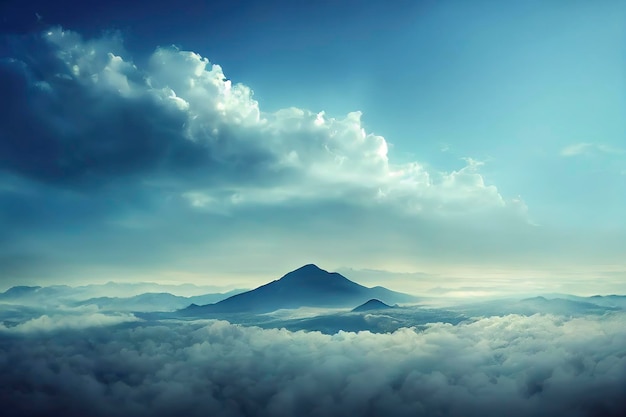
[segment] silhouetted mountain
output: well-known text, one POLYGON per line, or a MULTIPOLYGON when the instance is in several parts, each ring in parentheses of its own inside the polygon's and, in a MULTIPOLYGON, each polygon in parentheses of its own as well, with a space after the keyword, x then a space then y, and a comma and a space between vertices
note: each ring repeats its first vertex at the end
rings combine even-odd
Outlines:
MULTIPOLYGON (((580 301, 572 299, 558 298, 548 298, 540 296, 518 300, 496 300, 485 302, 452 307, 452 309, 476 316, 491 316, 513 314, 527 315, 540 314, 549 314, 569 316, 579 316, 587 314, 603 314, 607 312, 619 310, 621 308, 609 306, 605 306, 585 301, 580 301)), ((589 300, 590 298, 575 297, 581 300, 589 300)))
POLYGON ((111 310, 117 306, 123 311, 139 311, 147 309, 151 303, 158 311, 171 311, 185 307, 192 303, 208 304, 216 302, 245 290, 215 291, 216 286, 197 286, 192 284, 170 285, 165 285, 153 283, 121 283, 109 282, 105 284, 92 284, 75 287, 65 285, 39 286, 15 286, 0 294, 0 302, 22 305, 56 307, 63 305, 74 305, 94 304, 111 310), (144 306, 135 310, 132 305, 144 306))
POLYGON ((337 273, 323 270, 313 264, 309 264, 293 271, 276 280, 252 290, 229 298, 217 303, 201 306, 193 305, 181 311, 182 314, 199 315, 211 313, 267 312, 282 309, 292 309, 302 307, 345 307, 363 303, 368 300, 374 298, 390 303, 417 301, 415 297, 405 294, 392 291, 382 287, 367 288, 356 283, 337 273))
POLYGON ((612 308, 597 305, 593 303, 582 301, 577 301, 560 298, 550 299, 540 296, 522 300, 514 305, 511 306, 513 311, 523 314, 545 313, 561 315, 570 315, 587 314, 595 312, 602 313, 607 310, 612 310, 612 308))
POLYGON ((588 301, 600 306, 620 308, 621 309, 626 309, 626 296, 622 295, 608 295, 604 296, 598 295, 586 298, 588 301))
POLYGON ((358 306, 351 311, 354 312, 362 312, 380 310, 390 309, 395 307, 386 304, 377 299, 370 299, 365 303, 358 306))
POLYGON ((40 286, 15 286, 10 288, 4 292, 0 294, 0 300, 12 300, 19 299, 23 297, 31 295, 41 288, 40 286))

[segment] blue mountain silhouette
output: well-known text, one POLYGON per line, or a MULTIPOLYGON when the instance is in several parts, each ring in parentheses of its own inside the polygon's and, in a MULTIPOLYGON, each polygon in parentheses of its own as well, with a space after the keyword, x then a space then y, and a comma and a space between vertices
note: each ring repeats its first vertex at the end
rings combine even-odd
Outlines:
POLYGON ((389 303, 404 303, 417 301, 416 297, 410 295, 392 291, 382 287, 369 288, 358 284, 335 272, 329 272, 322 269, 313 264, 308 264, 285 275, 281 278, 259 287, 253 290, 230 297, 217 303, 200 306, 192 305, 180 312, 184 314, 195 315, 201 315, 205 313, 219 313, 268 312, 280 309, 290 309, 302 307, 348 307, 361 304, 373 298, 389 303))
POLYGON ((395 308, 377 299, 371 299, 366 302, 354 308, 351 312, 362 312, 380 310, 395 308))

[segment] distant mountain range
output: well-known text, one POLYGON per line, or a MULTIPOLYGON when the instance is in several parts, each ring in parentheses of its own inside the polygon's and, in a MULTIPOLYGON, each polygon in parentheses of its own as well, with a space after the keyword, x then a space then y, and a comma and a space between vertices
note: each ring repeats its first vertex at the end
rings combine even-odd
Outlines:
POLYGON ((0 325, 11 326, 45 315, 65 315, 83 311, 97 311, 107 314, 130 313, 145 320, 211 318, 223 319, 239 324, 283 328, 290 330, 310 330, 326 332, 369 330, 375 332, 389 332, 401 327, 412 327, 434 322, 457 323, 471 318, 518 314, 522 315, 549 314, 572 317, 611 314, 626 310, 626 295, 612 295, 584 297, 565 294, 546 294, 542 296, 496 299, 481 301, 469 297, 463 304, 455 303, 443 308, 432 308, 431 300, 389 290, 382 287, 369 288, 354 282, 339 273, 325 271, 310 263, 251 291, 241 290, 219 293, 201 292, 215 287, 188 285, 163 285, 147 283, 109 283, 74 287, 63 285, 43 286, 16 286, 0 294, 0 325), (288 311, 302 307, 302 311, 288 311))
POLYGON ((162 290, 166 289, 179 290, 184 293, 197 292, 206 287, 197 287, 192 285, 178 286, 168 286, 146 283, 133 284, 119 283, 108 283, 103 285, 91 285, 76 287, 57 285, 47 287, 35 286, 15 286, 0 294, 0 304, 6 304, 28 306, 39 308, 47 308, 89 306, 95 306, 102 310, 122 312, 144 312, 175 311, 186 307, 193 303, 204 304, 217 302, 246 290, 234 290, 222 293, 202 293, 198 295, 186 296, 176 295, 162 290), (149 290, 135 295, 137 291, 149 290))
POLYGON ((529 315, 538 314, 550 314, 568 316, 579 316, 591 314, 604 314, 608 312, 623 310, 626 305, 626 296, 602 296, 584 297, 568 296, 566 295, 561 298, 548 298, 540 296, 518 300, 511 299, 509 300, 496 300, 450 307, 453 310, 462 312, 465 314, 479 316, 499 316, 511 314, 529 315))
POLYGON ((214 304, 202 305, 192 305, 180 312, 184 315, 195 316, 218 313, 260 313, 269 312, 281 309, 293 309, 303 307, 353 307, 364 303, 372 299, 376 299, 383 303, 391 304, 417 302, 418 298, 411 295, 397 292, 379 286, 370 288, 358 284, 338 273, 326 271, 313 264, 308 264, 285 275, 281 278, 252 290, 228 298, 214 304))
POLYGON ((99 297, 73 303, 76 305, 96 305, 100 310, 123 312, 160 312, 173 311, 184 308, 192 304, 205 304, 218 302, 224 299, 242 292, 242 290, 235 290, 224 293, 207 294, 189 297, 176 296, 169 293, 146 293, 130 297, 99 297))
MULTIPOLYGON (((13 286, 0 294, 0 302, 19 302, 36 300, 48 304, 47 300, 66 300, 83 301, 92 298, 108 297, 113 298, 126 298, 148 293, 168 293, 173 295, 187 298, 209 294, 225 293, 229 288, 207 285, 182 284, 172 285, 152 283, 148 282, 128 283, 109 282, 105 284, 91 284, 79 286, 58 285, 44 286, 13 286)), ((235 290, 240 292, 244 290, 235 290)))

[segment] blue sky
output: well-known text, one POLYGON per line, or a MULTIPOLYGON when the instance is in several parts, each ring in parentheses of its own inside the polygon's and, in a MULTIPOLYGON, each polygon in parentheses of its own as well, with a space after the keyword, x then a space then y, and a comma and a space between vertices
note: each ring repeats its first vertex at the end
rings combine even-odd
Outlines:
POLYGON ((6 286, 18 283, 132 280, 264 282, 304 263, 315 262, 328 269, 341 267, 424 273, 455 280, 480 281, 482 276, 564 281, 583 272, 580 291, 619 289, 625 279, 626 223, 626 134, 625 35, 626 9, 622 1, 393 2, 320 1, 232 2, 109 2, 98 5, 79 2, 3 2, 2 83, 8 97, 0 122, 1 159, 0 218, 1 275, 6 286))

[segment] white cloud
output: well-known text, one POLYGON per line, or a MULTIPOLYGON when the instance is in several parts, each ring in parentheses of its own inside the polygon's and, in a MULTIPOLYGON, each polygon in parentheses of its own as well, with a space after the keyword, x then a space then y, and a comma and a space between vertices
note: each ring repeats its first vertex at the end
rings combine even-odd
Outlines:
MULTIPOLYGON (((82 278, 122 272, 127 278, 138 272, 119 271, 132 263, 152 270, 141 271, 147 277, 171 261, 177 269, 225 271, 229 258, 231 271, 244 264, 273 266, 259 268, 276 274, 312 260, 330 265, 352 264, 362 267, 382 267, 366 261, 385 258, 387 264, 403 256, 405 260, 486 256, 496 257, 529 226, 529 211, 519 198, 508 198, 482 173, 480 164, 468 157, 457 168, 443 172, 429 167, 426 160, 398 164, 389 156, 387 139, 365 130, 359 111, 340 116, 291 107, 274 112, 263 112, 248 86, 228 80, 221 67, 196 53, 169 47, 156 49, 144 68, 130 60, 118 36, 87 40, 75 33, 57 28, 30 42, 23 55, 0 64, 0 87, 11 106, 1 117, 0 134, 9 139, 0 142, 0 167, 12 182, 32 191, 21 196, 7 191, 0 195, 13 203, 0 206, 8 237, 3 243, 12 253, 33 255, 54 265, 81 265, 73 274, 82 278)), ((5 275, 36 276, 25 262, 4 267, 5 275)))
POLYGON ((604 144, 594 143, 583 142, 579 143, 573 144, 562 149, 560 153, 562 157, 571 157, 583 155, 588 155, 596 153, 610 154, 614 155, 618 155, 626 153, 626 150, 604 144))
MULTIPOLYGON (((111 96, 112 103, 79 100, 63 104, 74 111, 65 112, 64 126, 71 126, 91 159, 107 157, 106 144, 92 142, 114 140, 111 136, 123 134, 114 126, 105 126, 111 132, 102 138, 91 141, 83 136, 91 129, 81 114, 84 106, 98 106, 98 117, 116 123, 107 113, 124 101, 138 107, 157 106, 151 110, 171 115, 169 120, 147 117, 138 123, 153 124, 149 128, 138 125, 137 129, 164 132, 164 136, 157 141, 148 138, 134 145, 111 144, 122 152, 129 146, 128 154, 117 154, 117 158, 145 159, 145 164, 133 169, 164 166, 163 158, 172 158, 172 147, 197 156, 194 162, 189 155, 182 162, 170 161, 178 171, 195 166, 196 172, 192 183, 178 182, 179 194, 195 208, 219 205, 222 211, 236 206, 255 204, 280 204, 290 200, 353 199, 361 204, 385 204, 412 212, 439 215, 497 209, 505 210, 510 206, 494 185, 487 185, 479 171, 480 164, 468 158, 466 166, 451 172, 428 171, 421 163, 395 164, 387 158, 388 144, 383 137, 364 131, 360 112, 352 112, 343 117, 334 117, 297 108, 289 108, 270 113, 261 110, 249 87, 227 80, 220 66, 195 53, 171 47, 156 49, 146 69, 141 69, 125 58, 120 39, 115 37, 84 41, 78 34, 57 28, 48 32, 44 37, 56 52, 57 59, 54 76, 44 76, 49 96, 60 95, 66 89, 81 89, 87 97, 97 93, 111 96), (81 121, 70 119, 81 116, 81 121)), ((74 163, 70 160, 63 169, 70 172, 74 163)), ((49 126, 59 134, 61 126, 49 126)), ((101 163, 115 164, 119 162, 112 160, 101 163)), ((154 176, 149 170, 142 175, 154 176)), ((72 143, 60 143, 64 148, 72 143)), ((134 141, 131 136, 123 141, 134 141)))
POLYGON ((10 327, 0 324, 0 331, 13 333, 52 332, 60 330, 77 330, 95 327, 102 327, 125 323, 139 321, 136 317, 131 314, 105 314, 96 312, 81 314, 81 311, 76 309, 73 311, 60 312, 51 315, 45 314, 10 327))
POLYGON ((569 157, 583 154, 593 146, 591 143, 579 143, 571 145, 570 145, 566 147, 561 150, 561 155, 567 157, 569 157))
POLYGON ((340 416, 349 415, 438 416, 621 416, 625 410, 626 360, 622 350, 626 342, 624 313, 603 316, 567 319, 541 315, 494 317, 460 325, 434 324, 421 331, 404 328, 391 334, 353 333, 342 332, 332 335, 237 326, 222 321, 137 325, 56 333, 52 335, 0 338, 0 393, 4 406, 19 415, 52 413, 63 409, 64 415, 151 416, 179 415, 248 416, 340 416))

